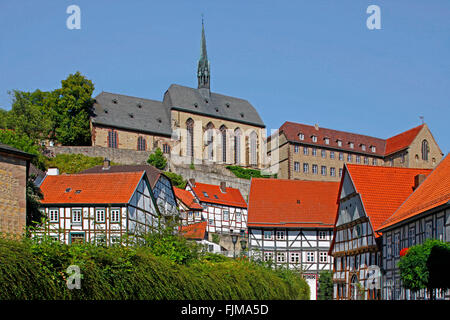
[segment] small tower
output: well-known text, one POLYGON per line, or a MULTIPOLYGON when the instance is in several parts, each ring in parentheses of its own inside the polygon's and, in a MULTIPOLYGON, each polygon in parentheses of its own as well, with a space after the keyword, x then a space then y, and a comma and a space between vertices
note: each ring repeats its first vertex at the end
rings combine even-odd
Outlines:
POLYGON ((206 41, 204 28, 203 17, 202 20, 202 29, 201 46, 200 57, 198 63, 198 69, 197 73, 198 83, 198 88, 203 96, 209 97, 210 93, 210 64, 207 56, 206 41))

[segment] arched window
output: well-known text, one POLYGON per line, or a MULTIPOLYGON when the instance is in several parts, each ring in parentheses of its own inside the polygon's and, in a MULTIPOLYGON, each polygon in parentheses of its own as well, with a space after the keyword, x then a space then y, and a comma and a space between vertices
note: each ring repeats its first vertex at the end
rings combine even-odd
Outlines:
POLYGON ((236 128, 234 134, 234 160, 235 164, 240 164, 241 162, 241 132, 239 128, 236 128))
POLYGON ((118 146, 118 140, 117 131, 113 129, 112 129, 108 131, 108 147, 111 148, 117 148, 118 146))
POLYGON ((257 165, 257 135, 255 131, 252 131, 250 134, 250 148, 249 153, 250 151, 250 158, 249 156, 250 161, 250 165, 257 165))
POLYGON ((213 151, 214 129, 214 125, 210 122, 209 122, 206 127, 206 135, 207 155, 207 159, 212 161, 213 159, 214 154, 213 151))
POLYGON ((187 139, 187 143, 186 148, 187 156, 192 157, 194 156, 194 121, 190 118, 186 121, 187 139))
POLYGON ((140 151, 145 151, 146 149, 146 142, 145 138, 144 138, 140 136, 138 137, 137 146, 137 150, 140 151))
POLYGON ((223 163, 226 163, 227 159, 226 155, 227 153, 227 142, 226 131, 227 129, 223 124, 220 128, 221 135, 222 139, 221 143, 222 147, 222 159, 223 163))
POLYGON ((422 143, 422 150, 421 148, 422 156, 422 160, 428 161, 428 158, 429 148, 427 140, 423 140, 422 143))

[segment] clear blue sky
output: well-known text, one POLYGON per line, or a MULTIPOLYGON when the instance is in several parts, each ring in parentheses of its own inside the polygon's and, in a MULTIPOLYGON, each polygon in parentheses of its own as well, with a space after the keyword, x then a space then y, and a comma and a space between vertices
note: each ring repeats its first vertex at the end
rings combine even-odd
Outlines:
POLYGON ((215 92, 247 99, 256 107, 268 129, 277 129, 286 120, 385 138, 421 124, 419 116, 423 116, 444 154, 450 152, 450 0, 394 0, 353 0, 263 1, 249 0, 105 1, 98 0, 48 1, 0 0, 0 107, 10 110, 11 100, 7 90, 52 90, 60 86, 60 81, 78 70, 93 81, 96 87, 95 94, 105 91, 152 99, 161 100, 166 89, 173 83, 196 87, 196 64, 200 53, 201 13, 205 15, 207 47, 212 71, 211 89, 215 92), (81 30, 70 30, 66 28, 67 6, 75 4, 81 8, 81 30), (381 8, 381 30, 370 30, 366 27, 367 7, 373 4, 381 8))

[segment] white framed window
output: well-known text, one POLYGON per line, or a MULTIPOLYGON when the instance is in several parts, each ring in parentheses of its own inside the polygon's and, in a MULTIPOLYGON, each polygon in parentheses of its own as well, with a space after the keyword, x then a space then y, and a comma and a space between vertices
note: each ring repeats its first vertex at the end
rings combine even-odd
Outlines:
POLYGON ((349 147, 353 149, 354 147, 354 143, 353 142, 349 142, 349 147))
POLYGON ((59 222, 59 209, 50 209, 49 212, 49 222, 59 222))
POLYGON ((327 167, 325 166, 321 166, 321 174, 324 176, 328 175, 327 174, 327 167))
POLYGON ((362 144, 361 147, 363 151, 366 151, 366 145, 364 144, 362 144))
POLYGON ((339 177, 342 177, 343 170, 341 167, 339 170, 339 177))
POLYGON ((377 164, 377 160, 378 159, 374 158, 372 160, 372 165, 376 166, 377 164))
POLYGON ((322 158, 326 158, 326 150, 323 150, 322 148, 321 153, 322 158))
POLYGON ((356 157, 356 163, 359 163, 357 164, 361 163, 361 158, 358 154, 356 157))
POLYGON ((347 160, 348 162, 352 162, 352 155, 350 154, 347 155, 347 160))
POLYGON ((334 167, 330 167, 330 176, 335 177, 336 175, 336 171, 334 167))
POLYGON ((312 173, 314 174, 318 174, 318 165, 314 164, 312 166, 312 173))
POLYGON ((312 148, 312 154, 313 156, 317 156, 317 148, 312 148))
POLYGON ((319 252, 319 262, 323 263, 327 263, 328 261, 328 256, 327 252, 319 252))
POLYGON ((317 136, 314 135, 310 138, 312 138, 312 142, 317 142, 317 136))
POLYGON ((304 134, 303 133, 299 133, 299 135, 298 136, 300 140, 304 140, 304 134))
POLYGON ((329 145, 330 139, 328 138, 324 138, 325 144, 328 145, 329 145))
POLYGON ((199 212, 201 211, 196 211, 195 213, 195 217, 198 218, 199 218, 201 213, 199 212))
POLYGON ((286 253, 284 252, 277 252, 276 259, 277 257, 277 262, 280 263, 282 263, 286 261, 286 253))
POLYGON ((111 216, 110 218, 112 223, 116 223, 120 222, 120 209, 111 209, 111 216))
POLYGON ((344 160, 344 154, 341 152, 339 152, 339 160, 342 161, 344 160))
POLYGON ((371 146, 371 150, 372 152, 376 152, 376 147, 375 146, 371 146))
POLYGON ((223 213, 223 220, 228 221, 229 219, 229 212, 228 210, 224 210, 223 213))
POLYGON ((96 209, 96 216, 95 214, 96 219, 95 219, 97 223, 104 223, 105 221, 105 209, 96 209))
POLYGON ((236 220, 237 222, 241 222, 241 212, 237 211, 236 214, 236 220))
POLYGON ((214 220, 213 219, 209 219, 209 225, 212 226, 214 225, 214 220))
POLYGON ((314 252, 308 252, 306 253, 307 255, 307 262, 314 262, 315 260, 315 256, 314 252))
POLYGON ((193 217, 193 212, 188 212, 188 219, 192 219, 193 217))
POLYGON ((273 239, 272 238, 272 231, 264 231, 264 239, 269 240, 273 239))
POLYGON ((284 240, 285 238, 285 232, 283 231, 277 231, 276 234, 276 240, 284 240))
POLYGON ((299 263, 300 261, 300 254, 296 252, 292 252, 294 253, 290 253, 290 262, 293 263, 299 263))
POLYGON ((342 147, 342 140, 337 140, 337 145, 340 147, 342 147))
POLYGON ((364 164, 368 165, 369 164, 369 160, 368 157, 364 157, 364 164))
POLYGON ((265 262, 270 261, 274 260, 273 259, 273 252, 264 252, 264 260, 265 262))
POLYGON ((319 231, 319 236, 318 234, 319 240, 326 240, 326 231, 319 231))
POLYGON ((335 159, 335 155, 334 151, 330 151, 330 159, 335 159))
POLYGON ((303 147, 303 153, 304 155, 308 155, 309 153, 309 148, 307 147, 303 147))
POLYGON ((82 221, 82 210, 80 209, 72 209, 72 220, 71 218, 72 224, 80 225, 82 221))
POLYGON ((294 164, 294 171, 299 172, 300 170, 300 163, 295 161, 294 164))
POLYGON ((295 153, 299 153, 299 146, 297 145, 294 146, 294 151, 295 153))
POLYGON ((309 164, 307 163, 303 163, 303 173, 308 173, 309 171, 309 164))

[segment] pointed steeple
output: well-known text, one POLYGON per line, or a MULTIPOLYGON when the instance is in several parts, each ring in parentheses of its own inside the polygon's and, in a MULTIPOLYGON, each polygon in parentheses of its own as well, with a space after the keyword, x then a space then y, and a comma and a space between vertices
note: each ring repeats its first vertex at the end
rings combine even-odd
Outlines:
MULTIPOLYGON (((209 96, 210 82, 210 64, 208 60, 206 46, 205 30, 204 29, 203 16, 202 18, 202 29, 201 46, 200 57, 198 61, 198 68, 197 72, 198 84, 198 89, 207 89, 209 96)), ((207 91, 205 90, 200 90, 203 91, 207 91)))

